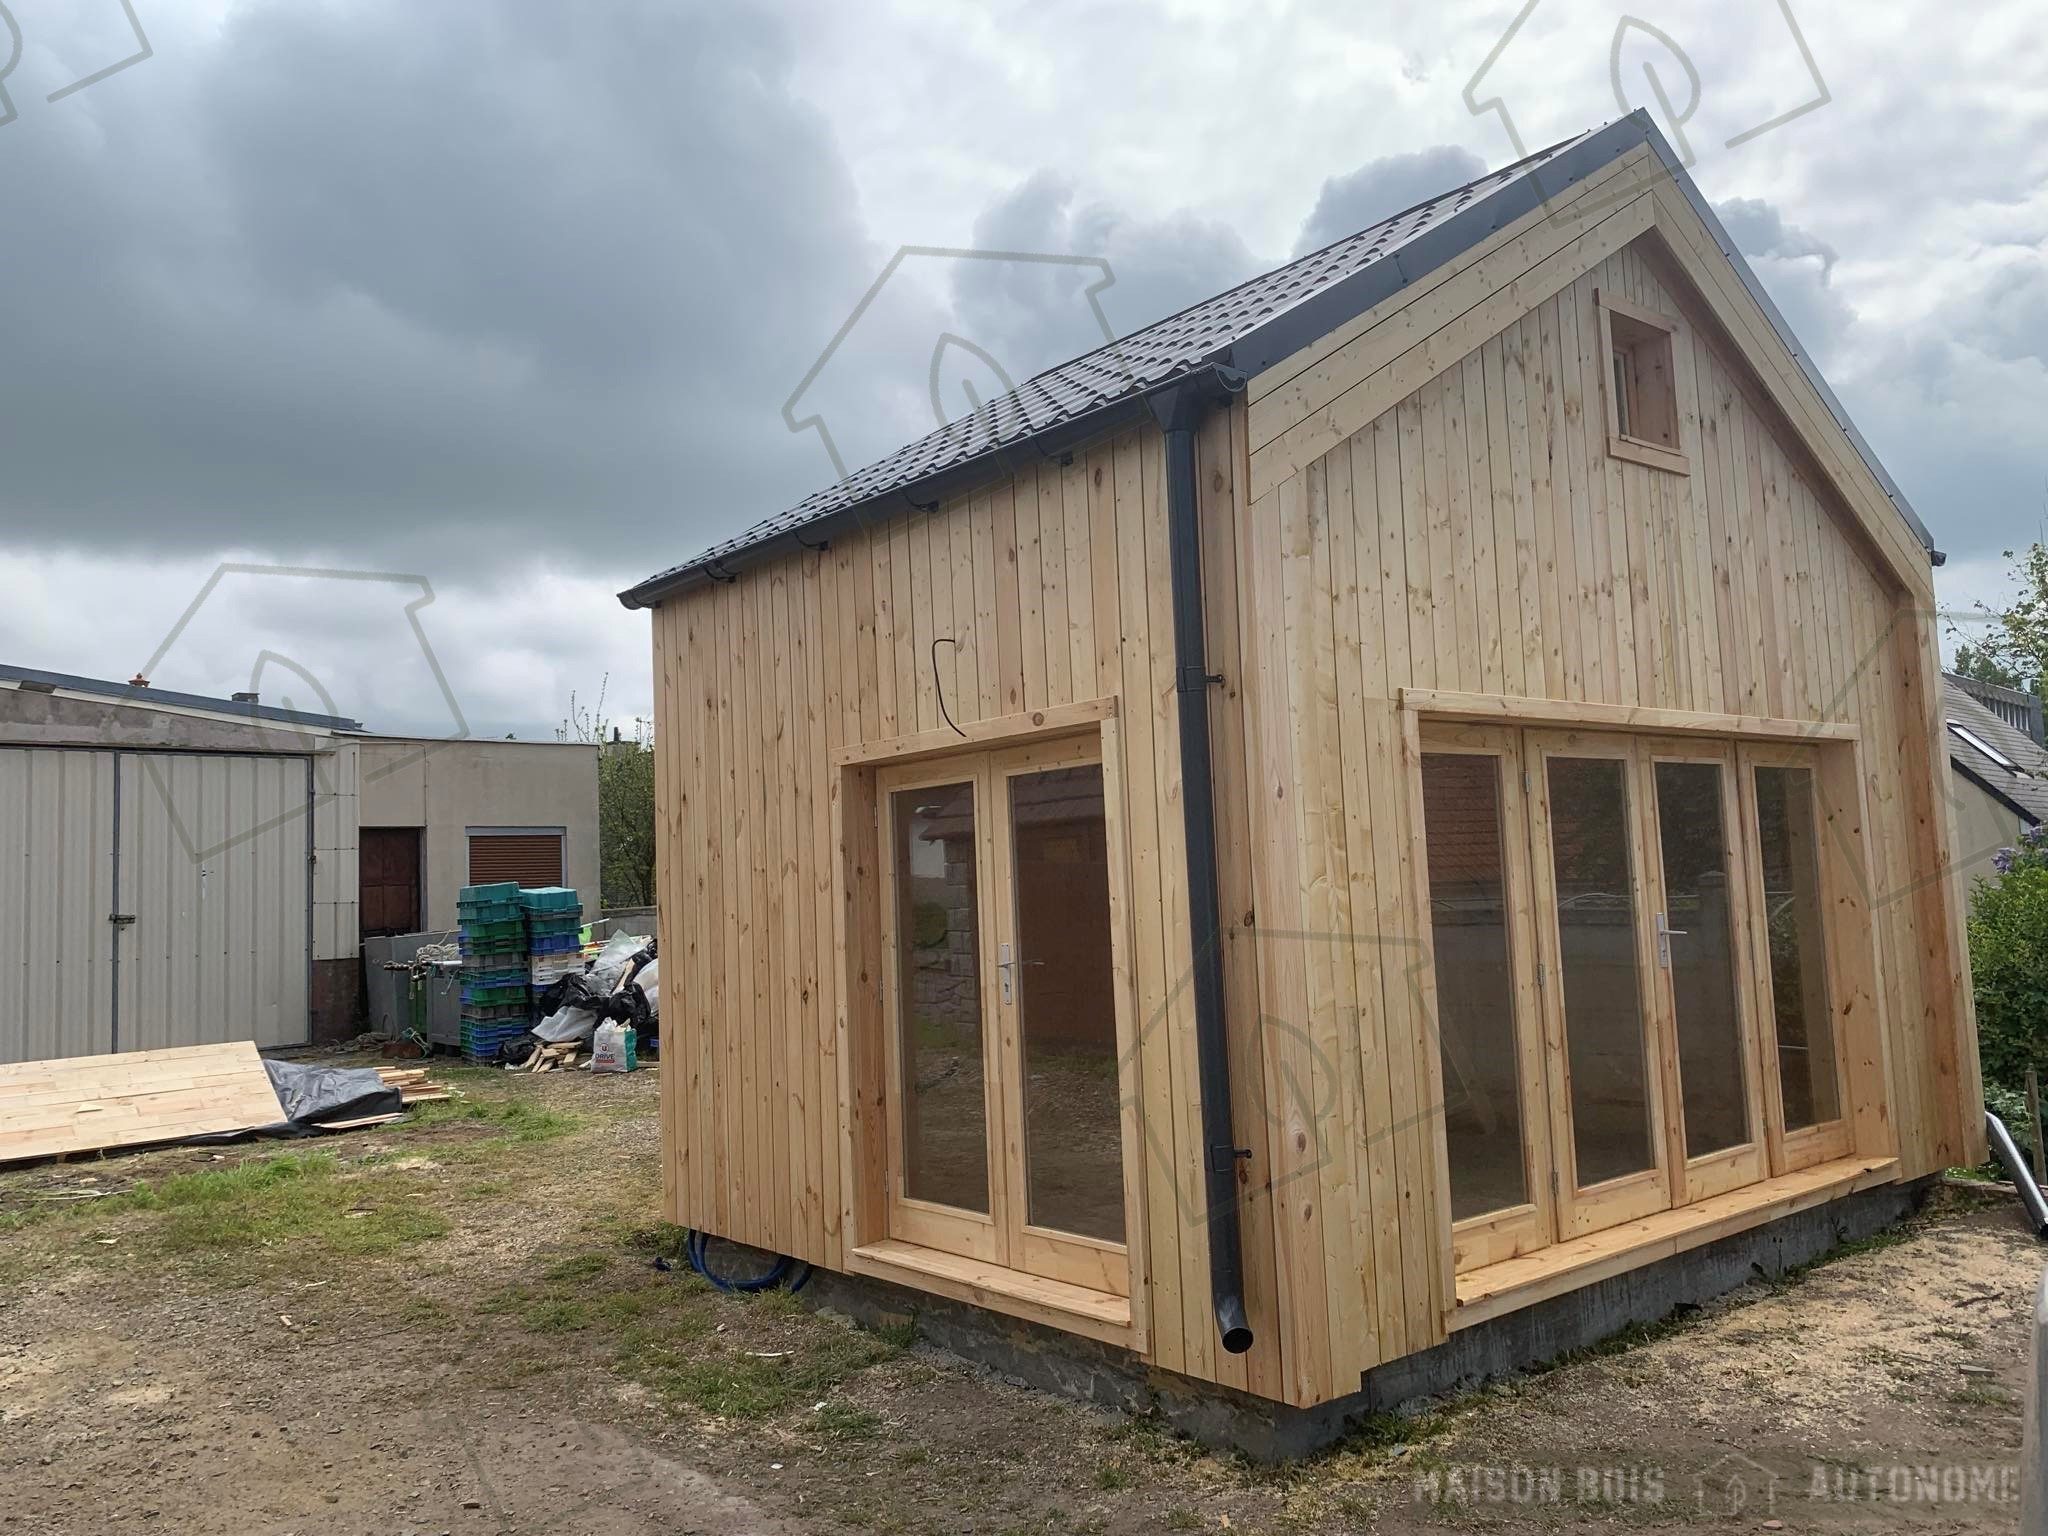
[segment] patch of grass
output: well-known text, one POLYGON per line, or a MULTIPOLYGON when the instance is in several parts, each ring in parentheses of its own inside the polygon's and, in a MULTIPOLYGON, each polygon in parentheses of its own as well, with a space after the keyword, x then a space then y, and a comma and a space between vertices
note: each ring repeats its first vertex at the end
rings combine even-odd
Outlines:
POLYGON ((446 1234, 447 1218, 416 1197, 422 1192, 401 1171, 349 1170, 329 1151, 303 1151, 264 1156, 138 1183, 125 1191, 92 1201, 52 1202, 16 1227, 32 1224, 75 1233, 97 1253, 116 1246, 190 1261, 232 1283, 242 1283, 264 1268, 312 1268, 339 1258, 379 1257, 446 1234))
POLYGON ((1102 1491, 1117 1491, 1127 1489, 1135 1485, 1136 1476, 1129 1468, 1118 1462, 1109 1462, 1097 1468, 1094 1477, 1094 1485, 1102 1491))
POLYGON ((449 1224, 439 1212, 408 1199, 399 1175, 359 1175, 343 1178, 332 1154, 316 1152, 247 1161, 234 1167, 176 1176, 153 1189, 138 1189, 130 1198, 148 1193, 144 1206, 158 1214, 149 1237, 162 1252, 216 1259, 253 1250, 275 1250, 292 1243, 302 1254, 317 1248, 324 1256, 375 1257, 446 1234, 449 1224))
POLYGON ((578 1282, 591 1280, 604 1273, 610 1266, 609 1256, 602 1253, 581 1253, 559 1260, 543 1272, 543 1279, 552 1282, 578 1282))
POLYGON ((1203 1521, 1194 1513, 1181 1505, 1167 1510, 1163 1518, 1164 1527, 1170 1531, 1193 1531, 1203 1528, 1203 1521))
POLYGON ((666 1342, 623 1354, 620 1364, 670 1404, 689 1406, 717 1416, 746 1419, 765 1419, 802 1402, 817 1400, 849 1378, 904 1352, 914 1336, 909 1328, 863 1331, 820 1323, 786 1354, 712 1353, 700 1347, 684 1349, 666 1342))
POLYGON ((416 1105, 399 1125, 410 1131, 444 1125, 484 1126, 496 1133, 496 1138, 520 1145, 531 1145, 556 1139, 576 1129, 580 1123, 578 1116, 546 1107, 524 1098, 500 1098, 471 1094, 416 1105))
POLYGON ((1961 1406, 2010 1408, 2017 1405, 2017 1399, 2002 1387, 1972 1384, 1952 1391, 1946 1396, 1949 1403, 1961 1406))
POLYGON ((820 1433, 843 1440, 873 1440, 883 1433, 883 1422, 878 1414, 838 1400, 826 1402, 811 1415, 810 1423, 820 1433))

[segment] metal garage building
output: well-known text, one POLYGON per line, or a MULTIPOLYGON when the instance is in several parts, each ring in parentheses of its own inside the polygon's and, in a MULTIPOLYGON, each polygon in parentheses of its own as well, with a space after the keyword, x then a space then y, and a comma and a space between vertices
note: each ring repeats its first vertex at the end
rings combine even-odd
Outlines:
POLYGON ((247 1038, 265 1047, 306 1042, 313 959, 315 761, 338 734, 362 731, 354 720, 163 692, 142 704, 89 694, 90 680, 0 668, 0 817, 0 1063, 247 1038))
POLYGON ((500 876, 598 889, 597 749, 593 744, 404 738, 374 734, 352 719, 269 706, 248 695, 227 700, 0 665, 0 1063, 245 1039, 270 1048, 346 1036, 358 1026, 363 931, 452 930, 460 886, 500 876))

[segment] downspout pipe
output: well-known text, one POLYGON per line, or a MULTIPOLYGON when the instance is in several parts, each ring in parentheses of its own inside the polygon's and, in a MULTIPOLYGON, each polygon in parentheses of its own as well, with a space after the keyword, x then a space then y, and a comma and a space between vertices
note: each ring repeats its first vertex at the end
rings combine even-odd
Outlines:
POLYGON ((1222 1347, 1232 1355, 1249 1351, 1254 1339, 1245 1308, 1236 1163, 1250 1153, 1237 1146, 1233 1123, 1221 946, 1221 922, 1210 744, 1209 689, 1223 679, 1210 673, 1206 660, 1195 432, 1204 416, 1243 382, 1224 370, 1207 370, 1152 394, 1148 400, 1164 436, 1168 531, 1192 969, 1212 1302, 1222 1347))

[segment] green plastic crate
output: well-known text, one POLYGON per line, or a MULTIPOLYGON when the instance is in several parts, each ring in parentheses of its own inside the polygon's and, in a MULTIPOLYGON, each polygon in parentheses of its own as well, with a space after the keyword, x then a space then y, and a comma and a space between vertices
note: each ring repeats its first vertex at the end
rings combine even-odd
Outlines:
POLYGON ((516 917, 508 920, 475 922, 463 922, 460 926, 462 938, 473 945, 506 940, 516 940, 522 938, 525 932, 525 925, 516 917))
POLYGON ((479 885, 465 886, 458 890, 458 904, 473 902, 518 902, 520 887, 516 881, 505 881, 479 885))
POLYGON ((573 888, 557 887, 521 888, 517 897, 519 904, 530 912, 545 912, 552 913, 572 909, 580 912, 580 904, 577 891, 573 888))

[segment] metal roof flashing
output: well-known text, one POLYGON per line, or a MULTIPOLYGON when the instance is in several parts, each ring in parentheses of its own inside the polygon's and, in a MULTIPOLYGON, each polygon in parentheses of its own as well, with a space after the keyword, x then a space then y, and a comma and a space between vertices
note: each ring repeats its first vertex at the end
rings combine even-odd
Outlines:
POLYGON ((627 609, 649 608, 664 597, 705 583, 736 580, 734 564, 818 546, 849 524, 866 526, 880 510, 934 509, 943 500, 1001 477, 1021 455, 1054 457, 1146 413, 1150 397, 1207 366, 1254 376, 1394 295, 1638 145, 1648 144, 1688 200, 1817 393, 1936 565, 1943 561, 1922 521, 1849 418, 1649 114, 1640 110, 1417 205, 1029 379, 1024 384, 678 566, 671 567, 618 594, 627 609), (1106 377, 1125 387, 1105 390, 1106 377))

